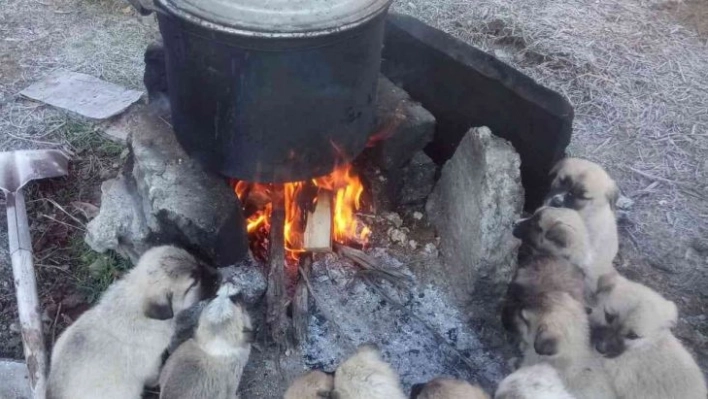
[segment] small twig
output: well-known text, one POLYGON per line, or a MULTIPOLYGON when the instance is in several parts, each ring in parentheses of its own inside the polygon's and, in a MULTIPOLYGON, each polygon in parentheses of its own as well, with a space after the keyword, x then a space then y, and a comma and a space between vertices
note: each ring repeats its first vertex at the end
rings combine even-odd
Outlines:
POLYGON ((56 335, 56 327, 59 315, 61 314, 62 306, 62 302, 59 302, 55 316, 52 325, 52 346, 54 346, 56 335))
POLYGON ((683 186, 685 183, 680 182, 666 178, 658 176, 653 175, 634 168, 633 167, 625 166, 625 168, 630 170, 644 177, 649 179, 656 180, 671 184, 683 186))
POLYGON ((383 267, 372 257, 360 250, 337 243, 335 243, 335 250, 342 256, 352 261, 357 264, 368 272, 372 272, 385 275, 396 280, 410 281, 410 277, 403 273, 393 269, 383 267))
POLYGON ((26 137, 18 136, 8 132, 3 133, 7 135, 18 140, 21 140, 38 144, 41 144, 53 146, 57 146, 60 144, 58 143, 39 140, 27 138, 26 137))
POLYGON ((71 214, 55 201, 49 198, 44 197, 46 198, 40 198, 40 200, 42 200, 46 201, 50 203, 61 211, 68 216, 73 220, 80 224, 81 226, 85 228, 85 223, 80 220, 71 214))
POLYGON ((72 228, 83 231, 86 231, 85 228, 84 228, 80 226, 75 226, 65 222, 58 220, 55 218, 51 216, 45 214, 41 214, 41 216, 51 220, 55 222, 66 226, 72 228))

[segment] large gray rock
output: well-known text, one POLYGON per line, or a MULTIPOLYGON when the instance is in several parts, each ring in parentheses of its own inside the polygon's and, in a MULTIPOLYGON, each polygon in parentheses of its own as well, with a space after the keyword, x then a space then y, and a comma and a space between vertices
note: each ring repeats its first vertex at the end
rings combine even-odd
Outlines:
POLYGON ((398 197, 398 203, 402 205, 411 205, 424 204, 435 184, 435 177, 437 169, 437 165, 422 151, 416 153, 405 168, 403 168, 402 177, 402 187, 398 197))
POLYGON ((524 194, 520 179, 520 157, 509 142, 493 135, 487 127, 471 129, 462 140, 454 155, 443 167, 440 179, 430 196, 426 206, 429 218, 435 226, 441 239, 441 251, 445 265, 444 270, 432 271, 449 286, 458 300, 471 305, 472 311, 491 314, 496 310, 495 305, 503 295, 513 272, 518 250, 518 242, 512 235, 513 222, 520 216, 523 206, 524 194))
POLYGON ((435 117, 418 103, 412 100, 404 90, 395 85, 389 80, 383 76, 379 78, 377 93, 378 101, 376 112, 377 126, 373 137, 374 147, 370 149, 375 165, 386 171, 391 171, 404 166, 417 152, 421 150, 433 139, 435 127, 435 117))
POLYGON ((202 257, 215 262, 222 267, 245 259, 248 253, 245 227, 240 204, 225 178, 207 172, 194 160, 187 156, 177 141, 171 128, 162 115, 146 107, 135 109, 125 120, 130 152, 122 174, 119 178, 103 183, 101 213, 89 223, 86 241, 96 251, 114 250, 134 261, 150 246, 168 243, 182 246, 202 257))

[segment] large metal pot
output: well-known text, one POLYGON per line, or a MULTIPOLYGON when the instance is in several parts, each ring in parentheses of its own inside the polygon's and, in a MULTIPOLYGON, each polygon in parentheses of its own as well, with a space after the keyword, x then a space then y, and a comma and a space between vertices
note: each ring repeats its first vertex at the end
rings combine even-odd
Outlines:
POLYGON ((174 128, 179 141, 188 153, 222 174, 244 180, 266 182, 296 181, 327 174, 339 163, 348 162, 362 151, 373 127, 376 87, 380 64, 384 19, 391 0, 154 0, 166 52, 167 76, 174 128))

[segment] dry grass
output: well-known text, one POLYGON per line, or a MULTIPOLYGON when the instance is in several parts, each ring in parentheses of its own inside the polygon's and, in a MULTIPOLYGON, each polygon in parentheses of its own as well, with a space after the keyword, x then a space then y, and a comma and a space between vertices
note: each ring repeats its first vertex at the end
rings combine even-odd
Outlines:
MULTIPOLYGON (((0 150, 40 148, 67 148, 75 154, 70 166, 69 177, 32 183, 26 189, 39 287, 49 339, 55 336, 130 265, 113 254, 96 254, 83 241, 86 219, 72 204, 75 200, 99 205, 101 181, 117 173, 123 147, 102 138, 92 123, 54 108, 18 97, 18 92, 55 69, 60 68, 85 73, 132 88, 142 89, 142 55, 145 47, 158 34, 153 20, 134 16, 127 3, 121 0, 59 0, 53 1, 21 0, 0 0, 0 150)), ((17 319, 6 244, 7 238, 4 224, 0 223, 0 357, 22 357, 19 335, 7 327, 17 319)), ((0 199, 0 209, 4 209, 4 199, 0 199)))
MULTIPOLYGON (((419 0, 398 2, 397 10, 418 16, 438 27, 493 54, 567 97, 575 107, 576 115, 571 153, 595 160, 605 165, 620 182, 624 193, 637 200, 637 211, 643 215, 632 228, 635 233, 652 231, 658 224, 673 231, 679 238, 687 241, 699 235, 708 215, 708 163, 704 160, 708 150, 708 64, 705 44, 697 34, 657 11, 657 2, 629 0, 617 1, 574 0, 568 1, 522 0, 517 1, 491 0, 432 2, 419 0)), ((657 243, 650 240, 642 251, 652 252, 657 243)))

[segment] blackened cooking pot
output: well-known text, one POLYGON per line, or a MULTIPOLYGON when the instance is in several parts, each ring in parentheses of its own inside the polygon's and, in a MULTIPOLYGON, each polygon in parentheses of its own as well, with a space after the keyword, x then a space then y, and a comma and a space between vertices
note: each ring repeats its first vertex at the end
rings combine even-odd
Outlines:
POLYGON ((349 161, 362 151, 373 127, 376 87, 380 64, 384 19, 391 0, 154 0, 166 53, 167 75, 174 130, 184 149, 208 167, 227 176, 249 181, 272 182, 298 181, 330 173, 337 164, 349 161))

